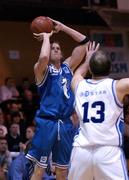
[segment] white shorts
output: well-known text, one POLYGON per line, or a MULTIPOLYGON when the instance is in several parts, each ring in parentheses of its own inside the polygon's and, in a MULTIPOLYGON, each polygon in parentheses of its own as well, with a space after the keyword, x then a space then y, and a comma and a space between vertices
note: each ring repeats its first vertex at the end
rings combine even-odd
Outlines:
POLYGON ((84 148, 78 147, 74 147, 72 151, 71 158, 70 167, 69 171, 68 180, 128 180, 127 169, 127 167, 124 155, 122 150, 120 147, 108 146, 100 146, 98 147, 90 147, 84 148))

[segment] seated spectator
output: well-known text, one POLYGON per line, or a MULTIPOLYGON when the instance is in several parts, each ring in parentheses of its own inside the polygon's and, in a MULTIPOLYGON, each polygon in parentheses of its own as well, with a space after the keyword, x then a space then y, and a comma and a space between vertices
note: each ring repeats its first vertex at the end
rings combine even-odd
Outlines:
POLYGON ((2 137, 6 137, 5 131, 3 127, 5 126, 2 126, 2 128, 0 124, 0 138, 2 137))
POLYGON ((30 83, 28 78, 27 77, 23 77, 25 78, 22 78, 22 82, 21 83, 17 88, 19 92, 21 97, 23 97, 23 94, 25 90, 29 90, 30 88, 30 83))
POLYGON ((12 100, 10 103, 10 107, 9 105, 8 110, 11 112, 9 113, 20 112, 21 119, 22 118, 24 118, 23 114, 21 110, 21 106, 19 106, 19 100, 12 100))
POLYGON ((23 97, 24 91, 27 90, 31 90, 31 92, 35 95, 33 96, 37 96, 37 87, 34 82, 34 84, 31 84, 29 78, 27 77, 23 77, 22 79, 21 86, 20 84, 17 88, 19 92, 21 97, 23 97))
POLYGON ((0 169, 2 173, 3 171, 3 174, 6 174, 10 165, 12 160, 11 157, 10 152, 8 150, 8 146, 7 141, 5 137, 1 138, 3 137, 0 137, 0 169))
POLYGON ((10 125, 9 132, 6 137, 7 137, 8 147, 10 152, 19 152, 20 150, 19 143, 21 142, 21 138, 19 134, 19 125, 17 123, 13 123, 10 125))
POLYGON ((20 144, 20 150, 21 150, 19 155, 15 158, 11 164, 10 169, 9 167, 8 180, 30 180, 30 177, 33 171, 34 167, 34 166, 33 162, 32 162, 26 158, 25 159, 25 154, 26 154, 31 145, 31 141, 33 136, 35 132, 35 127, 33 126, 31 126, 26 129, 26 138, 27 140, 25 144, 21 143, 20 144))
POLYGON ((20 108, 22 107, 20 106, 19 105, 19 100, 9 100, 8 101, 7 100, 5 104, 4 102, 4 107, 2 106, 4 113, 4 115, 6 123, 7 128, 9 128, 9 127, 12 122, 12 115, 16 113, 19 113, 22 120, 23 118, 24 120, 24 116, 23 113, 20 108), (18 105, 17 102, 18 101, 18 105))
POLYGON ((0 136, 1 136, 3 132, 3 136, 7 136, 6 135, 8 132, 7 127, 5 125, 5 119, 4 115, 2 111, 2 109, 0 109, 0 136))
POLYGON ((25 137, 26 129, 26 125, 25 118, 24 120, 22 115, 21 117, 21 113, 18 111, 14 112, 11 114, 11 122, 14 123, 15 123, 19 125, 19 133, 22 141, 25 142, 25 138, 27 137, 25 137))
POLYGON ((26 130, 26 142, 24 143, 20 142, 19 147, 20 145, 20 151, 24 151, 25 150, 27 145, 30 143, 35 132, 35 126, 29 126, 26 130))
POLYGON ((5 80, 5 84, 0 87, 0 102, 6 101, 6 100, 15 98, 19 97, 19 93, 16 87, 15 83, 14 78, 10 77, 7 77, 5 80))
POLYGON ((38 107, 38 103, 34 98, 32 92, 29 90, 25 90, 24 92, 23 101, 22 106, 23 104, 23 111, 25 115, 26 121, 27 126, 30 126, 33 122, 33 118, 34 120, 35 113, 38 107))
POLYGON ((8 180, 30 180, 31 175, 34 169, 34 164, 29 160, 25 157, 25 153, 26 151, 27 152, 30 145, 29 143, 28 146, 26 146, 25 152, 21 152, 20 153, 12 162, 9 168, 8 175, 8 180))

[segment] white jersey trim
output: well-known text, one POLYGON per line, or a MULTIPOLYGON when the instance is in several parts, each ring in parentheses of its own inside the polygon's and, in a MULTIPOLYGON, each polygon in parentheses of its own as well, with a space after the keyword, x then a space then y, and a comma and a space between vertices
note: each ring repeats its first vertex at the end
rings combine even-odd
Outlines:
POLYGON ((119 139, 119 145, 117 146, 122 146, 123 142, 123 135, 121 131, 120 130, 120 126, 119 128, 120 122, 124 122, 120 119, 120 117, 123 112, 122 111, 118 118, 116 122, 116 128, 118 133, 119 139))
POLYGON ((35 84, 39 87, 41 87, 45 82, 47 78, 49 71, 49 67, 47 67, 45 74, 43 77, 43 78, 40 83, 35 84))

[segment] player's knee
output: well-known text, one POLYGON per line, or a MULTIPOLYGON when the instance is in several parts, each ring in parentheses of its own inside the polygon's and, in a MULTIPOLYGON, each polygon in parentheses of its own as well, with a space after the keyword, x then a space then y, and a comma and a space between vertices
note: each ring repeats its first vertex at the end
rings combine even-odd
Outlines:
POLYGON ((45 169, 38 166, 36 166, 34 170, 34 174, 38 177, 42 177, 44 173, 45 170, 43 170, 45 169))
POLYGON ((68 172, 68 170, 66 169, 56 168, 56 176, 57 180, 66 180, 68 172))

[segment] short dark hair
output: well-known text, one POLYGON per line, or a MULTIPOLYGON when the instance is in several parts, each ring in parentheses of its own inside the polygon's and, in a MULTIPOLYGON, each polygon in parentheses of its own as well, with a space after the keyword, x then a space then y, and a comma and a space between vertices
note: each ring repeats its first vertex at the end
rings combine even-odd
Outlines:
POLYGON ((94 76, 105 76, 109 75, 111 67, 111 61, 109 57, 108 57, 104 51, 100 50, 98 51, 96 51, 92 56, 89 63, 90 68, 91 72, 94 76))
POLYGON ((51 39, 50 43, 51 45, 55 43, 59 45, 60 47, 60 42, 55 40, 54 42, 54 40, 52 41, 51 39))

